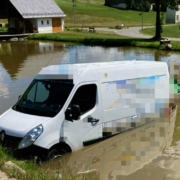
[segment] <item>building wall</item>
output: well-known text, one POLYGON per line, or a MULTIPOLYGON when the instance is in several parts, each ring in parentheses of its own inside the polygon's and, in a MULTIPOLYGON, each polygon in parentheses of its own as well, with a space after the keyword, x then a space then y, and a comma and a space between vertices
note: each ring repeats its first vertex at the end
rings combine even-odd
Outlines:
POLYGON ((180 10, 178 10, 177 12, 176 10, 175 23, 179 23, 180 21, 180 10))
POLYGON ((61 18, 61 23, 62 31, 64 31, 64 18, 61 18))
POLYGON ((9 21, 9 27, 11 28, 15 28, 15 25, 14 18, 10 18, 9 21))
POLYGON ((21 21, 17 18, 9 18, 8 23, 9 21, 9 33, 18 34, 22 33, 23 29, 24 29, 24 25, 22 21, 21 21))
POLYGON ((41 33, 52 33, 52 19, 50 18, 40 18, 42 19, 37 19, 37 28, 40 34, 41 33))
POLYGON ((112 7, 114 7, 122 9, 126 9, 127 7, 126 3, 122 3, 117 5, 112 5, 112 7))
MULTIPOLYGON (((52 18, 43 18, 39 19, 28 19, 28 20, 31 24, 35 26, 39 33, 52 33, 53 31, 53 27, 52 18)), ((10 28, 17 28, 15 22, 15 21, 19 19, 17 18, 10 18, 9 21, 10 28)), ((60 25, 56 27, 60 27, 58 31, 59 32, 64 30, 64 18, 56 18, 59 19, 60 25)), ((23 27, 23 24, 20 20, 19 23, 19 28, 23 27)), ((22 33, 20 32, 18 31, 18 33, 22 33)))
MULTIPOLYGON (((15 20, 18 20, 18 18, 10 18, 9 21, 9 27, 11 28, 15 28, 15 20)), ((22 27, 23 27, 23 24, 20 20, 19 22, 19 26, 22 27)))
MULTIPOLYGON (((174 10, 169 9, 171 8, 167 8, 166 17, 166 23, 176 23, 176 14, 177 14, 179 13, 174 10)), ((180 11, 179 12, 180 14, 180 11)), ((180 19, 180 16, 179 17, 180 19)))
POLYGON ((38 24, 37 19, 29 19, 29 20, 33 26, 34 25, 38 30, 38 24))
POLYGON ((56 33, 57 32, 61 32, 62 30, 61 26, 62 28, 61 23, 61 18, 53 18, 52 21, 53 32, 56 33))

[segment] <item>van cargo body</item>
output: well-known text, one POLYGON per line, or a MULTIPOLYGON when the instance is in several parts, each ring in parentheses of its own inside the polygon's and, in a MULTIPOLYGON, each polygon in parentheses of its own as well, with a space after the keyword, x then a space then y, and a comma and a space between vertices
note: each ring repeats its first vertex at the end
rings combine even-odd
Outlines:
POLYGON ((81 64, 68 64, 49 66, 44 68, 39 72, 25 92, 14 106, 0 116, 0 139, 2 144, 7 145, 11 141, 16 142, 14 146, 19 151, 26 151, 29 153, 43 151, 47 160, 63 153, 72 151, 97 141, 142 125, 155 120, 165 119, 166 115, 166 111, 169 106, 169 74, 167 64, 162 62, 138 61, 121 61, 119 62, 81 64))

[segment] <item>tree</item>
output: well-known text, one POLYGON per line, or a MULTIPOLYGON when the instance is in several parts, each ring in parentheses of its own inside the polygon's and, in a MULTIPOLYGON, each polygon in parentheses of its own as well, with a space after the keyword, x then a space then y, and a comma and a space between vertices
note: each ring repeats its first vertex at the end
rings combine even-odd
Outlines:
POLYGON ((149 11, 150 9, 150 5, 149 1, 145 0, 126 0, 127 9, 131 9, 143 11, 149 11))
POLYGON ((180 4, 180 0, 157 0, 155 1, 156 7, 156 29, 154 39, 159 40, 161 39, 161 34, 163 30, 162 31, 161 15, 161 7, 166 6, 164 7, 168 7, 172 9, 177 9, 177 5, 180 4))
POLYGON ((160 19, 161 5, 161 0, 156 0, 156 28, 155 35, 154 39, 158 39, 157 40, 161 39, 161 28, 160 19))
POLYGON ((134 6, 135 2, 134 0, 126 0, 127 9, 130 9, 134 6))
MULTIPOLYGON (((136 5, 140 6, 139 7, 139 10, 142 11, 146 11, 145 9, 145 7, 148 7, 148 4, 151 3, 155 3, 156 15, 156 29, 154 39, 159 40, 161 39, 161 34, 163 31, 163 26, 162 28, 163 23, 162 19, 165 18, 162 16, 161 18, 161 11, 165 11, 167 7, 168 7, 175 10, 176 8, 177 10, 179 3, 180 5, 180 0, 126 0, 126 2, 129 8, 130 9, 135 6, 137 7, 136 5)), ((147 9, 149 8, 146 8, 147 9)))

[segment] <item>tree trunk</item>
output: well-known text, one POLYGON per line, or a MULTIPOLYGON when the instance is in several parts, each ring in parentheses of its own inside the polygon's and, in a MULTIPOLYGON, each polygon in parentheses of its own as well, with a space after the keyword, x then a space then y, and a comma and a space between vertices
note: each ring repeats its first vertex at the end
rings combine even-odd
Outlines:
POLYGON ((161 5, 161 0, 156 0, 156 30, 155 34, 154 39, 159 40, 161 39, 161 26, 160 19, 161 5))

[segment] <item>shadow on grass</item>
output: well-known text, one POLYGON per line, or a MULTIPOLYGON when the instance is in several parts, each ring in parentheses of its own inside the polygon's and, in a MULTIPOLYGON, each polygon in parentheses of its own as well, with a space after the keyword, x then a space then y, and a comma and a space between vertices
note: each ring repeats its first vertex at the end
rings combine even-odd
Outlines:
POLYGON ((151 39, 135 38, 126 37, 115 35, 109 35, 101 33, 92 34, 79 32, 65 32, 65 33, 45 34, 35 34, 28 37, 28 39, 43 40, 57 41, 64 42, 79 43, 87 45, 96 45, 109 47, 128 46, 135 47, 148 48, 152 48, 160 50, 164 50, 169 51, 169 50, 174 51, 179 51, 180 49, 180 44, 177 42, 172 42, 172 49, 167 49, 166 45, 160 45, 160 43, 158 40, 154 40, 152 37, 151 39))
POLYGON ((86 38, 81 42, 85 44, 96 45, 107 46, 108 48, 108 46, 112 47, 123 46, 142 47, 147 48, 154 48, 158 49, 160 48, 159 43, 159 41, 157 41, 150 39, 132 39, 128 38, 112 39, 100 39, 90 38, 86 38))

